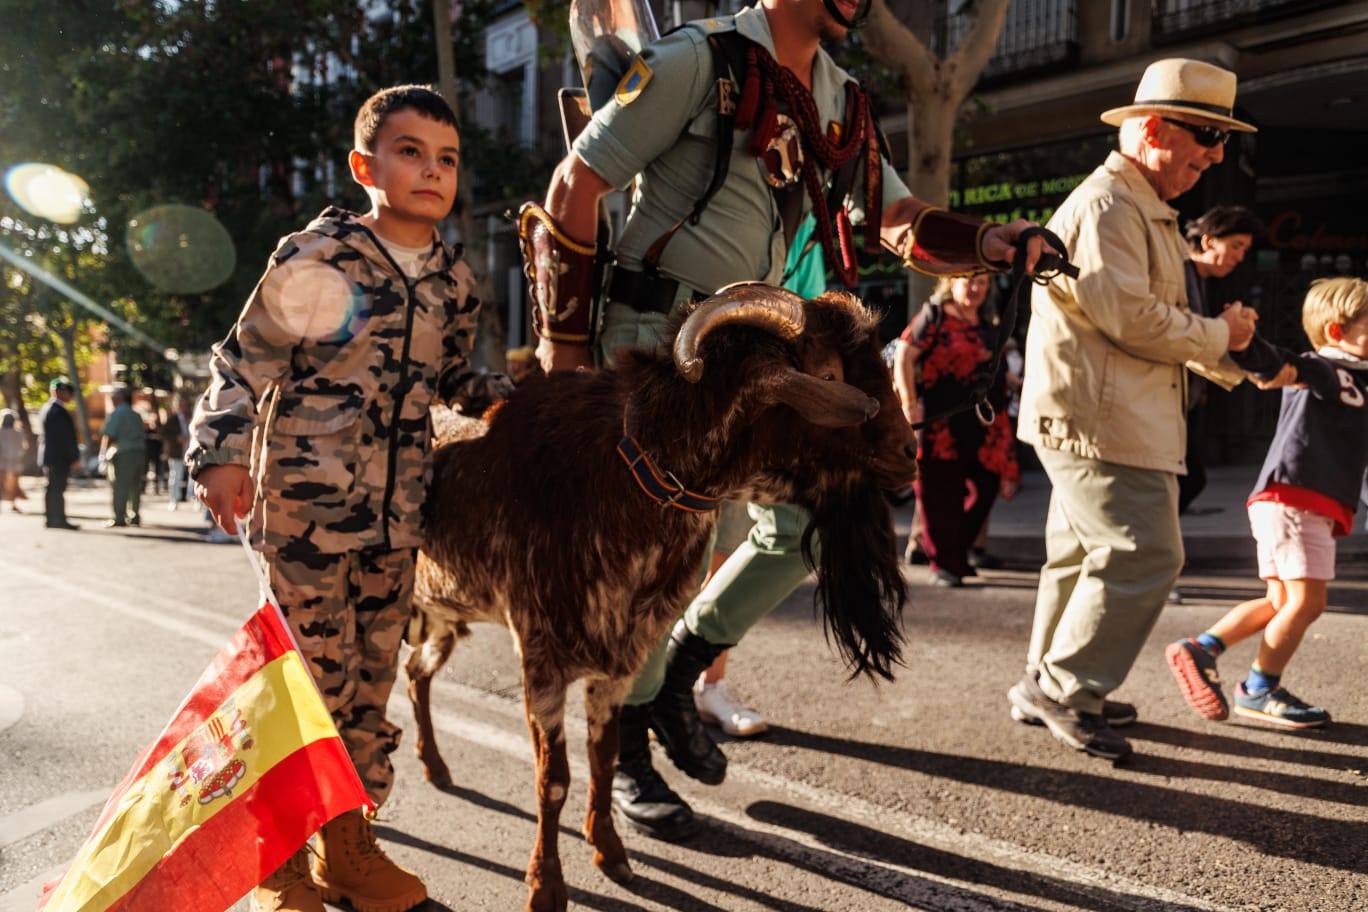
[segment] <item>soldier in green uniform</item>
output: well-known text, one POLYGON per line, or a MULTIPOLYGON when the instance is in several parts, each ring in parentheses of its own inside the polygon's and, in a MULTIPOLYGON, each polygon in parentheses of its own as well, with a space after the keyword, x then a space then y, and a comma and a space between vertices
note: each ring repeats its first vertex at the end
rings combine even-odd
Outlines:
MULTIPOLYGON (((524 206, 520 224, 534 304, 539 358, 548 372, 611 364, 617 349, 659 345, 672 311, 731 282, 756 279, 779 285, 793 233, 805 215, 812 213, 827 261, 846 285, 854 285, 856 257, 850 224, 862 220, 879 229, 866 231, 866 249, 884 246, 920 270, 943 274, 1005 268, 1016 253, 1011 245, 1030 222, 996 225, 938 210, 914 199, 889 163, 866 95, 820 46, 822 39, 839 40, 863 13, 853 0, 763 0, 733 16, 694 22, 661 38, 635 58, 610 101, 599 108, 556 171, 543 206, 524 206), (614 252, 615 261, 598 316, 594 314, 597 203, 606 192, 635 183, 633 206, 614 252)), ((621 714, 619 760, 613 788, 614 810, 627 826, 660 838, 679 839, 694 828, 692 811, 652 768, 646 732, 652 728, 678 768, 706 784, 722 782, 727 762, 698 719, 690 690, 700 672, 799 585, 809 573, 797 545, 808 518, 793 507, 752 507, 757 522, 748 539, 726 562, 642 671, 621 714)), ((1025 249, 1029 272, 1041 251, 1034 238, 1025 249)))

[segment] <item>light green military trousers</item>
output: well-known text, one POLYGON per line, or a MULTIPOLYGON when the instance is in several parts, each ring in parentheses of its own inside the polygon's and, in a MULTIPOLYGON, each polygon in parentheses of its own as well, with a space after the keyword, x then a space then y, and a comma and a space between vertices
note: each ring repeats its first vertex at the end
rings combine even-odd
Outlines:
POLYGON ((1160 613, 1184 560, 1177 506, 1177 477, 1172 473, 1118 465, 1039 446, 1037 454, 1053 486, 1046 524, 1046 562, 1041 570, 1027 668, 1038 671, 1041 689, 1052 699, 1085 712, 1100 712, 1105 696, 1122 684, 1160 613))
MULTIPOLYGON (((731 555, 686 610, 684 617, 689 630, 714 645, 735 645, 746 632, 781 603, 808 577, 809 570, 801 553, 801 537, 809 518, 806 510, 798 506, 748 504, 747 515, 755 522, 747 537, 731 555)), ((611 303, 608 307, 598 343, 601 364, 612 367, 615 353, 622 348, 649 348, 662 344, 668 317, 655 313, 641 313, 621 304, 611 303)), ((642 669, 625 703, 636 706, 653 700, 662 686, 665 670, 665 653, 669 638, 668 632, 642 669)), ((711 561, 711 543, 700 571, 701 581, 711 561)))

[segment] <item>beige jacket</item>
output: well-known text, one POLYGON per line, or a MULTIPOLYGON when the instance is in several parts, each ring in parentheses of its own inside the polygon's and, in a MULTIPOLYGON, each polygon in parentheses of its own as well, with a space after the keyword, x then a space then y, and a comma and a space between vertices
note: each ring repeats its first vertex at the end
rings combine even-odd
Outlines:
POLYGON ((1178 229, 1177 212, 1162 201, 1139 171, 1120 154, 1115 152, 1070 194, 1048 225, 1066 243, 1070 258, 1080 269, 1079 280, 1063 276, 1033 290, 1018 435, 1023 442, 1128 466, 1185 474, 1187 367, 1229 390, 1246 376, 1225 356, 1230 332, 1222 319, 1195 316, 1188 308, 1183 266, 1188 253, 1178 229))

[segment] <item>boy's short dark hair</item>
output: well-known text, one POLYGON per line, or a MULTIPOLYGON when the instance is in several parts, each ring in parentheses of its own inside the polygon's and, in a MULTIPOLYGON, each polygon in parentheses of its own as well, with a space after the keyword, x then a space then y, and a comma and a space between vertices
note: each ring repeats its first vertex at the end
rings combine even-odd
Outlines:
POLYGON ((1184 234, 1191 249, 1195 251, 1201 251, 1201 240, 1203 236, 1222 238, 1237 234, 1259 235, 1263 229, 1262 221, 1248 208, 1241 206, 1223 206, 1214 207, 1198 218, 1187 223, 1184 234))
POLYGON ((387 116, 400 110, 411 109, 432 120, 457 128, 457 122, 453 110, 441 95, 422 85, 411 84, 387 88, 376 92, 363 103, 354 121, 354 144, 356 149, 368 153, 372 151, 374 142, 387 116))

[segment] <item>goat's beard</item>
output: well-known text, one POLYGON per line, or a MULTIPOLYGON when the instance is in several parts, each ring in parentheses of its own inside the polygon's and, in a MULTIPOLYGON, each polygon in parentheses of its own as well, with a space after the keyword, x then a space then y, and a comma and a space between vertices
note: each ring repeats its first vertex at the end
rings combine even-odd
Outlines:
POLYGON ((902 664, 903 633, 900 618, 907 591, 900 569, 891 512, 878 486, 868 480, 856 479, 846 486, 820 486, 816 502, 807 504, 813 517, 801 540, 805 561, 818 572, 814 604, 823 616, 828 642, 833 640, 853 679, 861 674, 893 680, 893 667, 902 664))

